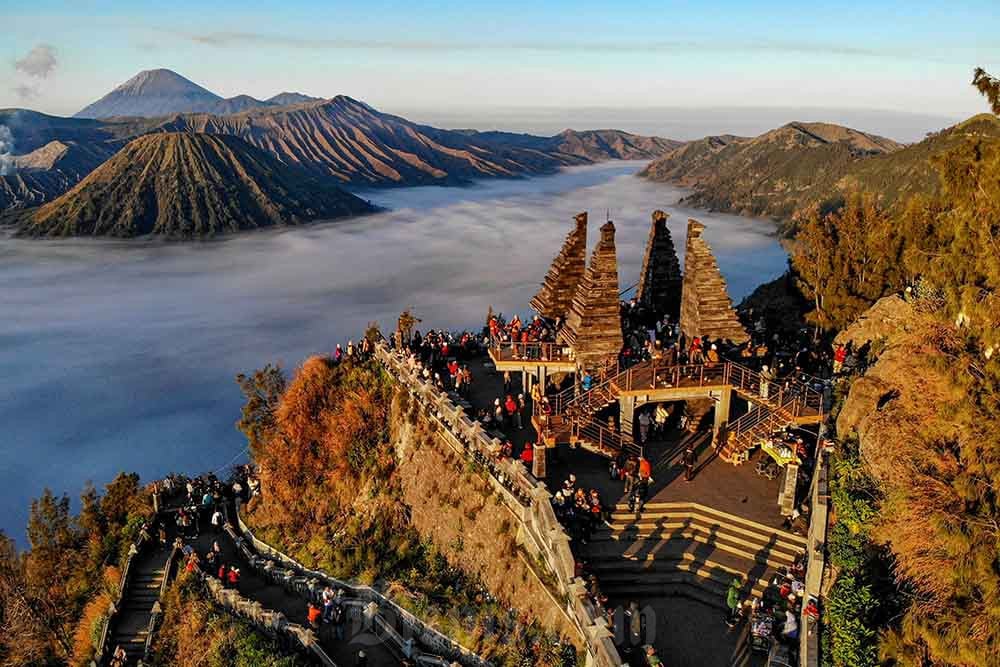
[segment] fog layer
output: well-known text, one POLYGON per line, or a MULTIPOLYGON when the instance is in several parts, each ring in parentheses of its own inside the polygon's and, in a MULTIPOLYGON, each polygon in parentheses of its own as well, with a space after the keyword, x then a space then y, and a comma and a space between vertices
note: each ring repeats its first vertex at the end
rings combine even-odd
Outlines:
POLYGON ((245 442, 234 426, 242 402, 234 375, 277 361, 289 372, 309 354, 330 351, 336 343, 358 336, 373 319, 390 331, 400 310, 410 305, 426 326, 456 328, 480 326, 489 305, 502 312, 527 311, 527 304, 570 227, 573 213, 589 209, 591 246, 609 208, 618 230, 618 255, 623 289, 637 279, 651 211, 660 207, 671 213, 670 226, 680 251, 687 217, 701 219, 736 300, 783 271, 786 259, 769 222, 674 207, 683 191, 633 177, 642 163, 615 163, 569 170, 555 176, 515 181, 494 181, 465 188, 418 188, 362 193, 391 211, 350 221, 238 236, 223 241, 187 244, 145 242, 33 241, 0 238, 0 424, 0 506, 6 508, 0 527, 22 542, 28 502, 46 487, 76 496, 86 479, 102 485, 120 470, 137 471, 146 479, 172 471, 197 473, 222 467, 241 455, 245 442))

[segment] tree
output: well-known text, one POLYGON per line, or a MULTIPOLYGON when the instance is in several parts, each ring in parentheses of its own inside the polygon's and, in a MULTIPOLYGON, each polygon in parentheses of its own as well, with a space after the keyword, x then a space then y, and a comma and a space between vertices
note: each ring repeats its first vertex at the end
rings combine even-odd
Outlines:
POLYGON ((796 216, 802 225, 792 247, 791 262, 798 277, 801 291, 815 306, 806 318, 824 329, 842 328, 852 321, 878 298, 901 287, 903 279, 899 266, 901 238, 890 216, 878 207, 873 196, 856 194, 849 197, 841 209, 824 214, 817 205, 796 216))
POLYGON ((991 76, 981 68, 977 67, 974 71, 974 76, 971 84, 989 101, 993 114, 1000 115, 1000 80, 991 76))
POLYGON ((258 369, 250 377, 240 373, 236 379, 242 392, 246 398, 237 427, 247 438, 251 453, 256 454, 275 428, 275 411, 285 390, 286 382, 280 366, 268 364, 262 369, 258 369))

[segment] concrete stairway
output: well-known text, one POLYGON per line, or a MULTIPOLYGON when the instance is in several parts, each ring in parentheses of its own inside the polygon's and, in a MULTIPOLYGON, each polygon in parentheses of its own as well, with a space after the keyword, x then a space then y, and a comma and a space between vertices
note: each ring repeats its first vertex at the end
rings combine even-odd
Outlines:
POLYGON ((134 665, 143 657, 153 606, 157 602, 164 574, 164 566, 170 550, 157 549, 138 560, 134 565, 135 569, 122 602, 121 614, 113 629, 111 647, 121 646, 128 655, 128 665, 134 665))
POLYGON ((612 514, 610 524, 595 531, 583 554, 600 581, 602 590, 612 598, 644 598, 668 595, 684 595, 718 607, 724 607, 726 591, 734 575, 739 574, 745 579, 744 592, 760 596, 777 569, 790 565, 805 548, 806 542, 802 537, 694 503, 648 503, 641 513, 630 512, 625 504, 618 504, 612 514))

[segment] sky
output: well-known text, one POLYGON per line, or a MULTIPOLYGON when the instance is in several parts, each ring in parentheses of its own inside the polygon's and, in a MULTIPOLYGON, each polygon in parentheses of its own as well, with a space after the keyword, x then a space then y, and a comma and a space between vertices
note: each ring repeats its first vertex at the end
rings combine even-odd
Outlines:
POLYGON ((224 96, 246 93, 263 98, 288 89, 323 97, 346 94, 393 113, 453 113, 456 124, 467 118, 485 122, 524 110, 601 108, 609 110, 791 108, 892 111, 956 119, 986 110, 969 83, 975 65, 1000 72, 1000 1, 781 2, 652 2, 569 0, 486 2, 349 2, 323 1, 119 3, 94 0, 0 0, 0 107, 23 107, 69 116, 142 69, 169 68, 224 96))

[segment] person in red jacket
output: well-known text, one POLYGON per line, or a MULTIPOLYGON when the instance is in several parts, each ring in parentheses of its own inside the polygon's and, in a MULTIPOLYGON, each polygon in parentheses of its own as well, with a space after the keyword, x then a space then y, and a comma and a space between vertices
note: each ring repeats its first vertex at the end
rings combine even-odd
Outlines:
POLYGON ((512 429, 515 419, 515 415, 517 415, 518 407, 517 403, 511 394, 507 393, 504 405, 504 411, 505 413, 504 418, 505 426, 512 429))
POLYGON ((532 467, 534 454, 533 452, 534 448, 531 442, 527 442, 524 446, 520 455, 520 458, 523 463, 525 463, 529 470, 530 471, 532 467))
POLYGON ((838 344, 834 350, 833 361, 833 375, 839 375, 847 356, 847 348, 842 344, 838 344))
POLYGON ((240 572, 239 568, 234 567, 229 570, 228 576, 228 582, 231 588, 237 589, 238 587, 240 576, 240 572))

